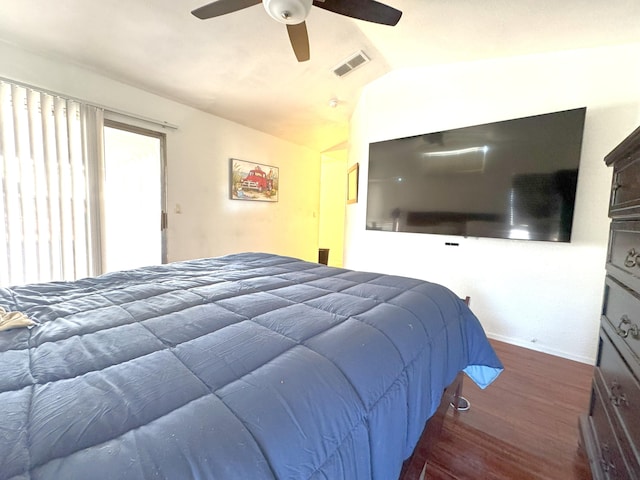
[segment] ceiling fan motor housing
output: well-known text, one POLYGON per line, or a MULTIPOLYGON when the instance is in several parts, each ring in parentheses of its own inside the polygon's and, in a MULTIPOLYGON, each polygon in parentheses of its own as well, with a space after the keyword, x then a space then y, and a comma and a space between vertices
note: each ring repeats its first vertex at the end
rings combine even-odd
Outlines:
POLYGON ((313 0, 263 0, 263 5, 268 14, 274 19, 281 23, 292 25, 303 23, 310 12, 313 0))

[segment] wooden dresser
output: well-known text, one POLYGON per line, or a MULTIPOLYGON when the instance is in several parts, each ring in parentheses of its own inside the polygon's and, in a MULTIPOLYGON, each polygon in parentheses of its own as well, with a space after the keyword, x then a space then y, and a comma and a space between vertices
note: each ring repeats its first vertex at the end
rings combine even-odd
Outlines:
POLYGON ((640 228, 640 128, 638 128, 610 153, 605 158, 606 165, 614 167, 609 213, 611 221, 598 351, 589 413, 580 418, 581 442, 589 458, 593 479, 640 479, 640 228))

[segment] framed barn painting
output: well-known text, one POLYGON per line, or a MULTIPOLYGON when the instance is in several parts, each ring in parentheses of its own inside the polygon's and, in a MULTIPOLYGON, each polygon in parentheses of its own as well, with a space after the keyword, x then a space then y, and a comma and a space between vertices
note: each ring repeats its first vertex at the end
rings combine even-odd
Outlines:
POLYGON ((254 201, 277 202, 279 195, 279 169, 277 167, 231 158, 230 161, 230 197, 234 200, 249 200, 254 201))

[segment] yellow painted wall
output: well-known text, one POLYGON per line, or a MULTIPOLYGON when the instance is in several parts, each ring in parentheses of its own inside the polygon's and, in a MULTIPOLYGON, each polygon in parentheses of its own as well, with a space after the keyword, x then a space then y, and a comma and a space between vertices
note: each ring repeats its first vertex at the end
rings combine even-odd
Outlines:
POLYGON ((344 235, 345 209, 346 203, 347 155, 346 149, 334 152, 323 154, 321 160, 320 191, 319 248, 329 248, 329 266, 343 267, 344 235))

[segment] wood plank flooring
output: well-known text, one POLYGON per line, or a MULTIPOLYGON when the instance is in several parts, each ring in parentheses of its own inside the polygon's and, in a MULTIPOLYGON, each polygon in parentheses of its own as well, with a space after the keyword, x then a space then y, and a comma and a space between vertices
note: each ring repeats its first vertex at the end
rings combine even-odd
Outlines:
POLYGON ((427 463, 426 480, 482 479, 499 480, 581 480, 591 478, 587 460, 578 445, 578 416, 588 410, 593 367, 576 362, 496 341, 491 342, 506 369, 495 382, 485 390, 481 390, 467 377, 464 382, 463 394, 471 403, 471 409, 465 412, 449 411, 445 418, 442 434, 434 450, 432 459, 427 463))

